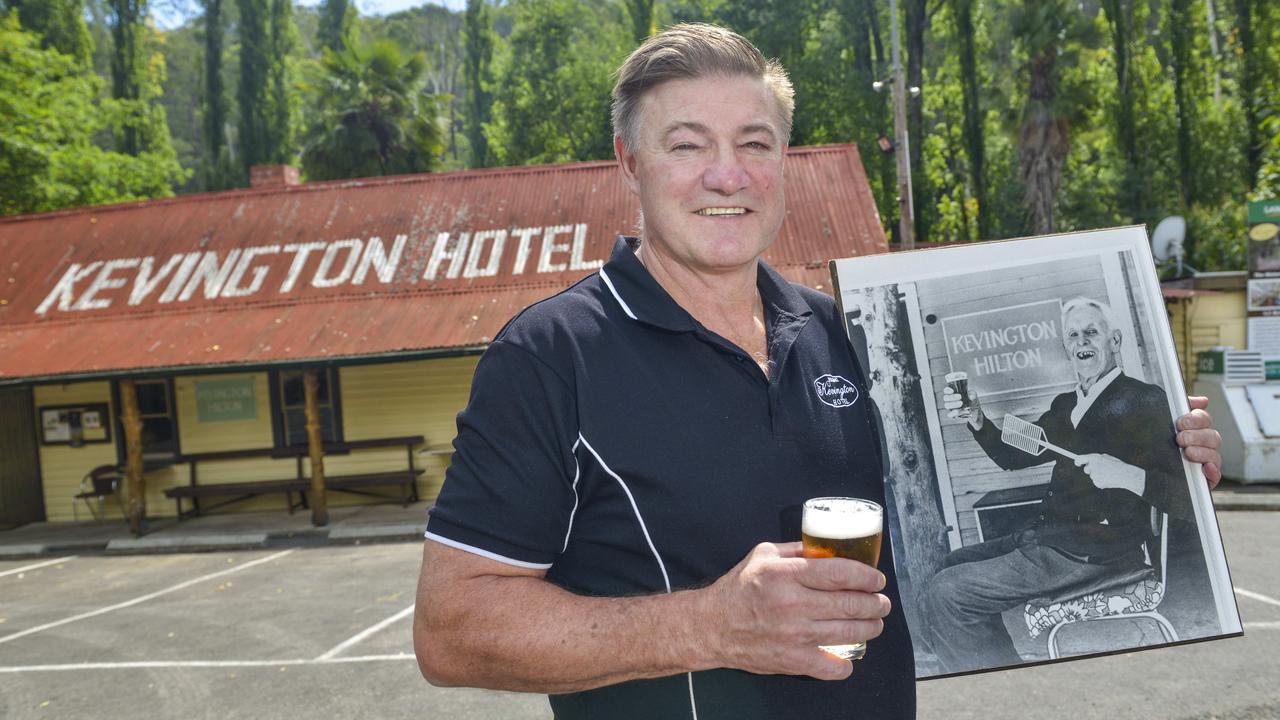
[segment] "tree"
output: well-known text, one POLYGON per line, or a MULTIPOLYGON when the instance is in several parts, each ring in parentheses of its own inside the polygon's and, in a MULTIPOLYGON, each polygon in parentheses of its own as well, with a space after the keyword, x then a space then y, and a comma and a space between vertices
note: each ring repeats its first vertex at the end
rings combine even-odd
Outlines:
POLYGON ((1073 11, 1066 0, 1049 0, 1012 8, 1011 26, 1024 58, 1023 71, 1027 78, 1026 99, 1018 132, 1019 169, 1024 186, 1024 201, 1032 229, 1037 234, 1052 233, 1055 228, 1054 217, 1055 203, 1060 183, 1063 164, 1069 149, 1070 122, 1055 102, 1058 90, 1058 66, 1061 39, 1071 23, 1073 11))
POLYGON ((1103 4, 1111 36, 1118 95, 1115 111, 1114 127, 1118 146, 1124 160, 1125 176, 1121 186, 1122 206, 1129 222, 1145 222, 1150 212, 1150 194, 1148 177, 1142 170, 1139 155, 1136 110, 1137 100, 1132 64, 1134 24, 1134 8, 1131 0, 1104 0, 1103 4))
POLYGON ((471 151, 471 167, 487 167, 490 159, 484 125, 492 121, 492 96, 490 90, 493 82, 492 65, 494 39, 486 0, 468 0, 465 19, 465 43, 464 76, 466 88, 466 99, 464 121, 465 132, 471 151))
POLYGON ((355 43, 358 14, 355 5, 349 0, 323 0, 320 6, 317 34, 320 47, 329 49, 336 53, 340 53, 355 43))
POLYGON ((632 27, 632 35, 637 45, 641 43, 654 32, 654 0, 626 0, 625 5, 632 27))
POLYGON ((205 189, 223 189, 232 185, 231 158, 225 135, 229 116, 226 93, 223 80, 223 41, 226 30, 223 17, 224 0, 205 0, 204 26, 204 98, 203 130, 207 154, 204 161, 205 189))
POLYGON ((134 110, 128 102, 102 97, 103 81, 74 57, 51 48, 41 48, 41 37, 22 29, 16 16, 0 14, 0 121, 5 129, 0 135, 0 214, 8 215, 172 195, 172 185, 182 181, 185 174, 170 150, 145 149, 135 156, 102 148, 93 138, 134 110))
POLYGON ((963 128, 964 144, 969 164, 969 179, 977 206, 978 239, 991 239, 990 209, 987 204, 985 177, 985 137, 979 99, 973 15, 974 0, 952 0, 956 37, 959 42, 959 57, 963 112, 963 128))
POLYGON ((272 0, 271 7, 269 75, 272 113, 269 128, 269 149, 268 158, 271 162, 282 163, 294 162, 296 155, 295 139, 298 105, 298 96, 293 86, 293 54, 297 46, 297 32, 292 20, 292 0, 272 0))
POLYGON ((94 49, 94 42, 84 18, 84 0, 8 0, 0 5, 16 10, 22 27, 40 35, 42 47, 56 49, 62 53, 71 56, 81 65, 90 67, 94 49))
POLYGON ((510 165, 613 158, 610 113, 610 73, 621 62, 629 42, 620 24, 614 21, 608 6, 584 5, 573 0, 514 0, 515 26, 507 41, 495 89, 494 120, 486 128, 488 146, 499 162, 510 165))
POLYGON ((1196 112, 1196 105, 1190 93, 1191 75, 1193 71, 1192 60, 1192 34, 1194 27, 1191 11, 1191 0, 1170 0, 1169 20, 1171 61, 1175 84, 1175 98, 1178 121, 1178 174, 1183 203, 1188 207, 1197 200, 1195 168, 1192 148, 1196 112))
MULTIPOLYGON (((120 100, 136 101, 141 98, 143 80, 141 76, 146 66, 142 34, 146 31, 142 24, 146 14, 146 0, 110 0, 110 18, 114 47, 111 62, 113 97, 120 100)), ((136 156, 141 151, 143 140, 140 136, 140 128, 130 122, 121 129, 119 139, 121 151, 136 156)))
POLYGON ((290 162, 295 158, 293 118, 296 102, 290 78, 291 70, 288 55, 293 50, 295 34, 291 16, 292 0, 236 0, 240 13, 240 75, 238 88, 240 161, 245 171, 256 164, 290 162))
POLYGON ((1239 91, 1246 133, 1244 174, 1248 189, 1254 189, 1261 168, 1262 148, 1259 107, 1261 99, 1258 92, 1258 87, 1265 57, 1265 48, 1259 46, 1254 31, 1255 17, 1261 10, 1258 0, 1235 0, 1236 18, 1239 44, 1241 55, 1239 91))
POLYGON ((380 40, 371 45, 350 47, 342 53, 326 52, 323 64, 326 75, 319 105, 322 114, 319 121, 311 128, 303 155, 303 169, 313 180, 428 172, 432 170, 442 149, 442 137, 437 121, 436 97, 423 92, 423 77, 426 61, 422 52, 407 57, 391 40, 380 40))

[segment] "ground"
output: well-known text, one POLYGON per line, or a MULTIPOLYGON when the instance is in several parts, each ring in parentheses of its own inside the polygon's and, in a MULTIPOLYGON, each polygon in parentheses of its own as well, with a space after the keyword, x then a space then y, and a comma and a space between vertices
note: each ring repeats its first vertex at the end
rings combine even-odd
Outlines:
MULTIPOLYGON (((16 720, 47 718, 333 718, 545 720, 551 717, 543 696, 431 687, 421 680, 414 662, 409 628, 421 546, 407 543, 184 554, 121 556, 92 555, 0 561, 0 717, 16 720)), ((1219 516, 1246 636, 1242 637, 919 684, 920 718, 1049 719, 1152 717, 1178 719, 1250 720, 1280 717, 1280 650, 1280 569, 1273 550, 1280 545, 1280 512, 1231 512, 1219 516)))

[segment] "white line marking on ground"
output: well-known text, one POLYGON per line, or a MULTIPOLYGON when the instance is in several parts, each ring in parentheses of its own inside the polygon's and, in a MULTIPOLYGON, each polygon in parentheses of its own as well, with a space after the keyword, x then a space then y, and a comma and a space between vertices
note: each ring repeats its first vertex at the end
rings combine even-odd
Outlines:
POLYGON ((415 605, 410 605, 394 615, 381 621, 346 640, 316 658, 316 660, 328 660, 336 657, 339 653, 360 642, 372 635, 413 612, 415 605))
POLYGON ((1280 607, 1280 600, 1258 593, 1243 589, 1238 587, 1233 587, 1234 591, 1238 594, 1251 599, 1280 607))
POLYGON ((72 560, 77 558, 75 555, 46 561, 2 572, 0 572, 0 577, 21 573, 72 560))
POLYGON ((1268 621, 1264 622, 1247 622, 1242 625, 1246 629, 1280 629, 1280 621, 1268 621))
POLYGON ((220 668, 303 666, 414 660, 415 656, 411 652, 385 655, 355 656, 342 658, 318 659, 249 660, 185 661, 143 661, 58 664, 0 667, 0 674, 12 674, 30 672, 43 672, 129 669, 220 668))
POLYGON ((151 593, 120 603, 48 623, 5 636, 0 637, 0 644, 32 634, 127 607, 210 580, 247 569, 256 565, 272 561, 291 553, 294 549, 288 549, 278 553, 214 573, 209 574, 151 593))

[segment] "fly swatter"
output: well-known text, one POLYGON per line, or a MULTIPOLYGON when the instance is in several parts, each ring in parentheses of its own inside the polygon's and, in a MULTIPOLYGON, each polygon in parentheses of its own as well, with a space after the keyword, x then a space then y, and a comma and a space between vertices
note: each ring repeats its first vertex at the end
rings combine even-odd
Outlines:
POLYGON ((1046 449, 1050 450, 1074 461, 1078 459, 1078 455, 1063 449, 1047 441, 1046 435, 1043 429, 1039 426, 1021 419, 1011 414, 1004 414, 1001 436, 1002 442, 1034 456, 1039 456, 1046 449))

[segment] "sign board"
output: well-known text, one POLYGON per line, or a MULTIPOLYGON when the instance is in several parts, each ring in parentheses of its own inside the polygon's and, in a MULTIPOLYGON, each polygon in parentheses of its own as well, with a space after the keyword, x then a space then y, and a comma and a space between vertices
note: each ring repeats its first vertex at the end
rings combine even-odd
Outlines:
POLYGON ((196 381, 197 420, 202 423, 257 419, 256 389, 255 380, 252 376, 234 378, 196 381))
POLYGON ((1250 202, 1248 206, 1249 231, 1248 254, 1248 268, 1252 277, 1280 276, 1280 200, 1250 202))
POLYGON ((1075 381, 1075 375, 1063 347, 1061 331, 1061 299, 1054 299, 943 318, 942 323, 951 370, 968 372, 970 389, 980 397, 984 396, 1070 384, 1075 381))
POLYGON ((39 408, 40 426, 40 442, 45 445, 65 444, 76 448, 85 444, 110 442, 110 424, 106 421, 109 416, 108 404, 103 403, 92 403, 81 405, 43 406, 39 408))

